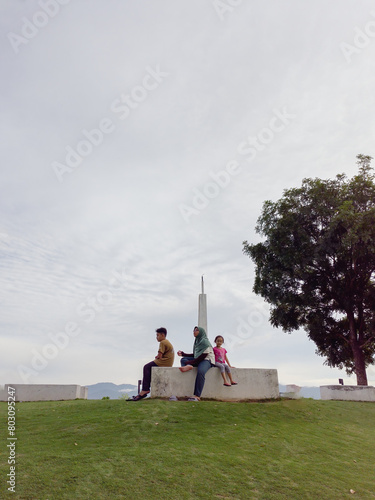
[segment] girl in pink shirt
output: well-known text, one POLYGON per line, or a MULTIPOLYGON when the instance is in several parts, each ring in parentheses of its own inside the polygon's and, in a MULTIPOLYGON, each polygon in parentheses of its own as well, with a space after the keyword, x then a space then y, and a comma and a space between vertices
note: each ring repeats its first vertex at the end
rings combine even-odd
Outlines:
POLYGON ((238 385, 233 380, 231 372, 231 366, 228 359, 226 349, 221 346, 224 342, 224 338, 220 335, 215 338, 214 342, 217 345, 213 349, 215 356, 215 366, 219 368, 224 381, 224 386, 238 385), (229 384, 226 378, 226 373, 230 381, 229 384))

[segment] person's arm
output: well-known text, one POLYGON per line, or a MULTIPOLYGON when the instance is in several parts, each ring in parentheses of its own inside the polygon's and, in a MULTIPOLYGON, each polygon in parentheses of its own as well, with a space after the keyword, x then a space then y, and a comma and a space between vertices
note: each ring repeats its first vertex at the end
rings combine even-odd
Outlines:
POLYGON ((193 353, 189 354, 186 354, 186 353, 182 351, 178 351, 177 353, 179 356, 186 357, 192 357, 194 356, 193 353))
POLYGON ((165 351, 165 347, 163 343, 161 341, 159 344, 159 349, 157 355, 156 354, 155 359, 159 359, 163 358, 163 355, 165 351))
POLYGON ((228 359, 227 355, 225 355, 225 359, 227 364, 228 364, 229 367, 231 367, 231 366, 228 359))
MULTIPOLYGON (((202 353, 199 357, 192 360, 186 361, 185 365, 186 364, 195 366, 196 365, 197 365, 207 357, 208 353, 202 353)), ((192 354, 191 356, 193 356, 192 354)))

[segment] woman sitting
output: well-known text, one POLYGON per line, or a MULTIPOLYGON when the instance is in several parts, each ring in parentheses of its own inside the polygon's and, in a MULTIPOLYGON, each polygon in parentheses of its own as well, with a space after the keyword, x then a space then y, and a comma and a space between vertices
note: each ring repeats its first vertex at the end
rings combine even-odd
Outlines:
POLYGON ((197 367, 197 373, 196 377, 193 397, 187 399, 190 401, 200 401, 200 397, 205 383, 205 375, 208 370, 215 365, 215 358, 213 349, 204 329, 200 327, 194 327, 193 333, 195 337, 194 345, 192 354, 187 354, 181 350, 176 353, 180 356, 183 356, 181 360, 181 366, 180 371, 183 372, 189 371, 193 369, 193 367, 197 367))

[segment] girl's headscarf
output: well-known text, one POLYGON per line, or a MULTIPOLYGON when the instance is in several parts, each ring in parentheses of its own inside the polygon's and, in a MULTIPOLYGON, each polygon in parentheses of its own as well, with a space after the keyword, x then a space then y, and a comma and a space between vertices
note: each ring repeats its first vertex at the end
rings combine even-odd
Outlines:
POLYGON ((193 353, 195 359, 199 357, 208 347, 212 347, 210 342, 207 336, 205 331, 202 327, 198 327, 199 331, 199 333, 195 338, 193 353))

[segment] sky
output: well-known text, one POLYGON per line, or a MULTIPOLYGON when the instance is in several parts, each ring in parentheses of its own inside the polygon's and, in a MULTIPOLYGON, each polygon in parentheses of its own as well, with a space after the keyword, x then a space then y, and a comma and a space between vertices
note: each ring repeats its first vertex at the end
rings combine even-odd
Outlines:
MULTIPOLYGON (((373 1, 227 0, 2 0, 0 7, 1 108, 0 261, 0 384, 13 383, 90 385, 100 382, 138 384, 144 364, 154 359, 158 347, 154 329, 164 326, 176 351, 192 352, 202 274, 207 296, 209 339, 223 334, 231 365, 240 368, 277 368, 279 383, 306 386, 337 384, 340 377, 349 385, 357 382, 343 371, 326 367, 303 330, 289 334, 270 326, 268 304, 253 292, 254 264, 242 251, 244 239, 251 243, 262 240, 254 229, 265 200, 278 201, 286 188, 298 187, 305 177, 328 179, 344 172, 349 178, 357 173, 356 157, 359 153, 374 156, 375 12, 373 1)), ((367 369, 369 384, 375 384, 375 367, 367 369)))

